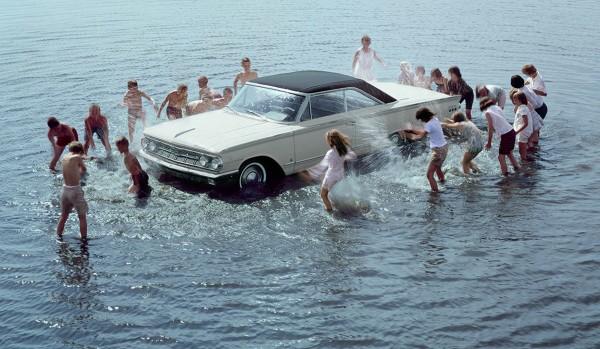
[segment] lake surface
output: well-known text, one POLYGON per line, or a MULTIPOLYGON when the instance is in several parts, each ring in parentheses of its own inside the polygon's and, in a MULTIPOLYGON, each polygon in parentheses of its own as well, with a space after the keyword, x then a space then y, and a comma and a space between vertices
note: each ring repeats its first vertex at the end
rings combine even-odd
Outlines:
MULTIPOLYGON (((369 5, 366 1, 258 1, 250 3, 220 1, 21 1, 3 4, 0 14, 0 108, 3 116, 1 164, 4 180, 0 194, 3 238, 0 273, 0 348, 600 348, 600 167, 598 117, 600 37, 594 24, 600 7, 596 1, 565 1, 480 3, 429 0, 411 4, 388 0, 369 5), (249 198, 187 183, 150 171, 153 193, 147 201, 139 202, 125 192, 130 180, 119 156, 104 164, 90 163, 85 194, 89 204, 89 244, 80 245, 76 214, 71 214, 62 243, 55 239, 62 176, 46 169, 52 154, 46 135, 46 119, 53 115, 81 130, 88 106, 95 101, 109 118, 111 142, 127 133, 126 110, 116 107, 132 77, 158 102, 182 81, 190 86, 190 96, 197 96, 197 76, 206 75, 216 90, 232 85, 241 57, 248 56, 261 76, 304 69, 318 69, 350 74, 352 56, 364 33, 371 35, 373 47, 388 66, 374 68, 378 80, 395 81, 401 60, 430 68, 459 65, 468 84, 490 83, 509 88, 511 78, 525 63, 534 63, 547 82, 549 111, 536 159, 517 175, 501 178, 495 152, 483 153, 476 159, 483 173, 466 179, 459 172, 462 149, 453 140, 445 168, 448 178, 441 194, 431 195, 424 174, 429 155, 427 148, 405 149, 391 146, 361 162, 346 183, 349 188, 362 188, 373 208, 366 214, 325 213, 317 185, 307 185, 294 176, 286 179, 263 198, 249 198)), ((483 128, 485 121, 474 107, 474 122, 483 128)), ((150 126, 166 122, 155 118, 147 105, 150 126)), ((104 157, 103 148, 90 153, 104 157)))

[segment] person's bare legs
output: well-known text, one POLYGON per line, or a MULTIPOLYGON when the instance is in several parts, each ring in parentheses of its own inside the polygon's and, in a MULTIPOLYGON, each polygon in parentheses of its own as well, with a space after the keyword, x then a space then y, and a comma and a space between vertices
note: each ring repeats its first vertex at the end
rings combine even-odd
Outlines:
POLYGON ((461 162, 464 174, 468 175, 470 173, 470 169, 477 168, 476 163, 475 165, 472 161, 473 158, 474 160, 474 156, 469 153, 464 153, 464 154, 463 158, 461 162))
POLYGON ((132 145, 133 144, 135 129, 136 120, 134 117, 133 119, 131 115, 128 115, 128 121, 129 137, 129 141, 132 145))
POLYGON ((78 214, 79 219, 80 231, 81 239, 84 240, 87 238, 87 218, 85 213, 81 214, 78 214))
POLYGON ((434 173, 436 173, 440 179, 440 181, 444 181, 444 176, 440 168, 431 163, 430 163, 427 170, 426 175, 430 185, 432 191, 437 192, 438 188, 437 183, 434 177, 434 173), (441 172, 441 177, 440 175, 441 172))
POLYGON ((328 194, 329 192, 326 188, 322 188, 321 191, 321 196, 324 203, 327 211, 332 211, 332 207, 331 203, 328 198, 328 194))
POLYGON ((502 175, 508 175, 507 165, 506 160, 506 155, 502 154, 499 154, 498 157, 499 162, 501 167, 501 171, 502 175))
POLYGON ((65 225, 66 222, 72 209, 72 206, 68 205, 69 206, 63 206, 59 220, 57 226, 57 235, 60 239, 62 237, 65 225))
POLYGON ((63 146, 55 146, 54 149, 54 155, 49 165, 49 169, 56 171, 55 167, 59 159, 63 152, 65 147, 63 146))
MULTIPOLYGON (((519 170, 519 166, 517 161, 512 152, 512 150, 508 155, 508 157, 515 171, 519 170)), ((506 168, 506 163, 505 166, 506 168)))
POLYGON ((519 153, 522 161, 528 161, 527 153, 528 143, 518 142, 519 153))

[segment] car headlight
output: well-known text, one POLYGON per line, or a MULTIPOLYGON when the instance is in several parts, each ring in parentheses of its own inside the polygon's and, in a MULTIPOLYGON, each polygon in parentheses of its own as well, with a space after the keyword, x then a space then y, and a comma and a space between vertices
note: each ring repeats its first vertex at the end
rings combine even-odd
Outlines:
POLYGON ((198 165, 200 165, 202 167, 206 167, 209 162, 209 160, 205 155, 201 155, 198 161, 198 165))
POLYGON ((220 157, 213 157, 209 165, 209 168, 212 170, 216 170, 222 166, 222 161, 220 157))
POLYGON ((148 144, 148 150, 152 152, 156 150, 156 143, 154 141, 150 140, 148 144))
POLYGON ((149 141, 147 138, 142 138, 141 140, 141 144, 144 149, 147 149, 149 141))

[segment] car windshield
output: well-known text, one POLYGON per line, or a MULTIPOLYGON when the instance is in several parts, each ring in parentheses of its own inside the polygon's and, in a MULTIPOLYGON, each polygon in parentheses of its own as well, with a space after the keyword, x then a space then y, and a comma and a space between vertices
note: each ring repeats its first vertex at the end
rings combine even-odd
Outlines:
POLYGON ((237 112, 244 113, 279 122, 291 122, 295 120, 299 110, 305 97, 282 91, 260 86, 252 85, 245 85, 244 87, 228 105, 232 109, 237 112))

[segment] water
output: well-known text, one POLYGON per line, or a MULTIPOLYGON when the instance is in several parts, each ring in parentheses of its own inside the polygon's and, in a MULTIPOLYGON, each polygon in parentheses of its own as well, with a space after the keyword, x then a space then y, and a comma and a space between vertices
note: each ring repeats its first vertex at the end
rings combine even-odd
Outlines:
MULTIPOLYGON (((320 2, 113 1, 95 2, 27 0, 3 4, 0 16, 1 109, 3 117, 1 165, 5 183, 0 195, 3 237, 0 274, 0 348, 349 348, 600 348, 600 343, 599 198, 599 130, 595 127, 599 70, 598 32, 592 24, 600 6, 594 1, 550 1, 525 5, 517 1, 481 5, 452 1, 426 1, 410 4, 388 0, 370 6, 364 1, 320 2), (180 82, 189 83, 191 96, 197 96, 197 76, 208 75, 211 86, 219 90, 232 84, 242 56, 249 56, 261 76, 307 68, 349 73, 353 53, 365 32, 373 38, 372 45, 389 67, 375 66, 379 80, 395 81, 401 60, 443 70, 456 63, 469 84, 492 83, 508 88, 510 78, 524 63, 534 62, 546 80, 550 94, 546 100, 550 110, 537 159, 520 174, 501 179, 495 153, 484 153, 476 159, 483 173, 470 179, 460 175, 461 148, 453 142, 445 168, 448 181, 440 195, 430 195, 424 174, 429 155, 426 148, 388 148, 357 164, 358 180, 371 211, 325 213, 316 187, 291 176, 262 198, 222 193, 151 172, 152 197, 142 203, 125 194, 129 179, 119 157, 105 164, 91 163, 85 193, 90 206, 88 246, 80 246, 75 216, 68 221, 63 244, 54 240, 62 179, 45 168, 51 157, 45 121, 51 115, 79 128, 90 103, 98 102, 110 121, 110 140, 127 133, 125 110, 116 107, 130 78, 159 102, 180 82)), ((483 128, 483 118, 475 112, 475 122, 483 128)), ((150 114, 149 125, 162 123, 150 114)))

